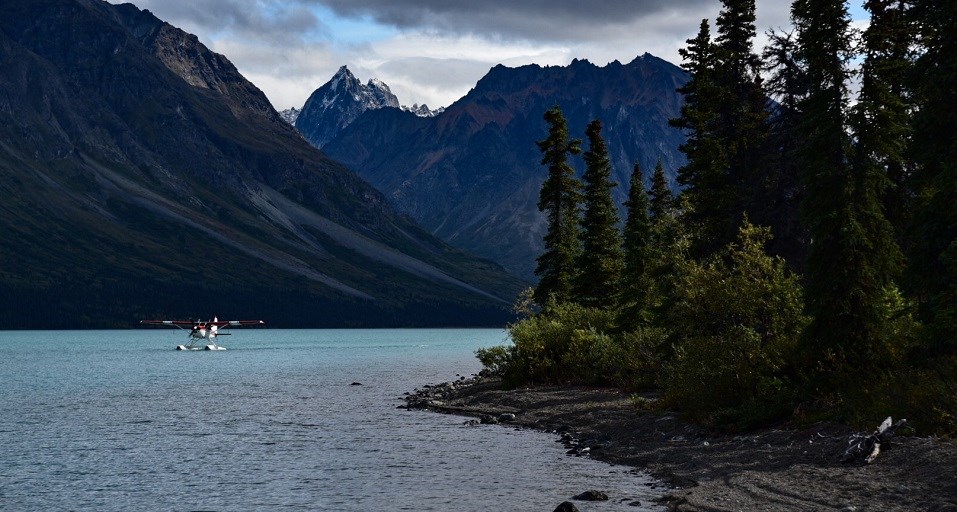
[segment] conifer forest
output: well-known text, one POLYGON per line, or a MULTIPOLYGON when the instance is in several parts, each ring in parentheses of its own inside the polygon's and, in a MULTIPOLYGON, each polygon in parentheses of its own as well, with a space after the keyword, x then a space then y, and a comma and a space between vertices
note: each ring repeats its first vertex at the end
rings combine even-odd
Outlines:
POLYGON ((540 148, 545 179, 538 206, 549 221, 544 250, 537 262, 538 286, 520 295, 515 307, 520 319, 511 325, 512 345, 479 350, 479 360, 512 387, 534 382, 618 386, 636 393, 654 392, 686 418, 718 428, 746 429, 788 420, 801 424, 827 419, 868 426, 887 415, 906 416, 916 432, 957 435, 957 43, 957 5, 939 0, 867 0, 870 22, 864 30, 852 29, 846 3, 840 0, 795 0, 791 7, 792 29, 767 32, 768 45, 757 54, 754 0, 724 0, 717 20, 705 20, 680 52, 690 79, 680 90, 685 104, 672 125, 685 133, 686 164, 678 170, 678 186, 670 188, 662 170, 635 167, 629 184, 614 184, 600 121, 587 125, 585 141, 569 139, 569 129, 558 106, 545 114, 540 148), (609 194, 617 186, 629 187, 625 218, 621 220, 609 194), (586 171, 577 179, 570 161, 583 157, 586 171))

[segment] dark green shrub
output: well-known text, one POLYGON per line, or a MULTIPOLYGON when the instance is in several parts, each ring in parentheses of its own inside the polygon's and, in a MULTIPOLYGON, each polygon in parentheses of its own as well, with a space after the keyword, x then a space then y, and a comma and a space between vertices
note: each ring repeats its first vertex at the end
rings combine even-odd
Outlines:
POLYGON ((769 230, 745 223, 739 233, 738 239, 706 262, 689 261, 682 264, 674 293, 675 301, 667 313, 669 324, 673 328, 674 352, 664 383, 667 399, 679 407, 686 416, 696 421, 714 424, 736 423, 746 425, 784 416, 792 403, 791 388, 785 369, 806 320, 802 313, 801 287, 782 259, 769 257, 763 249, 770 236, 769 230))
POLYGON ((514 350, 514 346, 495 346, 493 347, 476 349, 476 356, 482 364, 485 369, 493 376, 503 376, 512 357, 514 350))
POLYGON ((529 382, 552 383, 583 382, 596 382, 596 360, 602 359, 598 352, 607 350, 606 341, 600 333, 610 331, 614 320, 614 312, 567 303, 549 306, 544 312, 513 324, 509 329, 515 348, 510 354, 503 377, 507 384, 518 385, 529 382), (595 342, 602 346, 592 348, 595 342))
POLYGON ((626 332, 620 335, 616 339, 619 350, 619 355, 612 366, 615 371, 615 384, 622 387, 632 389, 649 389, 658 387, 664 358, 668 351, 667 347, 670 331, 661 327, 640 327, 630 332, 626 332))
POLYGON ((621 349, 610 336, 592 328, 587 329, 576 329, 571 332, 567 351, 561 357, 561 369, 565 373, 567 381, 593 385, 612 385, 617 384, 615 377, 617 363, 621 356, 621 349))
POLYGON ((885 355, 881 370, 864 373, 848 371, 854 381, 840 390, 839 400, 833 400, 839 407, 834 408, 841 419, 863 429, 872 428, 886 416, 908 419, 908 426, 920 434, 934 434, 957 437, 957 356, 938 354, 931 358, 926 357, 925 348, 934 344, 927 339, 936 335, 935 330, 924 327, 916 318, 916 306, 914 302, 903 297, 896 288, 891 287, 885 291, 885 320, 880 334, 881 350, 885 355))

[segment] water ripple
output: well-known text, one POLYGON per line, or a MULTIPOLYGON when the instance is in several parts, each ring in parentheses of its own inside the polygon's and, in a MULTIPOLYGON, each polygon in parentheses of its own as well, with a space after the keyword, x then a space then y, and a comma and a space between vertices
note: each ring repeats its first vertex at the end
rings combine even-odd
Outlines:
POLYGON ((58 509, 283 510, 552 510, 560 502, 587 489, 605 490, 613 499, 605 503, 578 503, 582 511, 652 510, 627 506, 630 501, 650 502, 649 478, 624 468, 566 455, 551 435, 496 426, 462 427, 463 418, 395 409, 397 396, 426 382, 437 382, 478 370, 472 353, 476 348, 502 343, 503 333, 494 330, 244 331, 230 338, 230 350, 220 353, 181 353, 171 349, 182 340, 171 332, 142 330, 118 335, 114 332, 0 333, 0 482, 0 509, 21 511, 58 509))

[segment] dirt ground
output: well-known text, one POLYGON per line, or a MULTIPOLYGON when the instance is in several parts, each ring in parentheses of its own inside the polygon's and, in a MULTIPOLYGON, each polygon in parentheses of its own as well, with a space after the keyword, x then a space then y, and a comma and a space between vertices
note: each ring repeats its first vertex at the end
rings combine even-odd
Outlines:
MULTIPOLYGON (((641 410, 630 396, 617 390, 570 387, 540 387, 503 391, 495 379, 478 379, 425 387, 406 397, 408 407, 479 417, 496 418, 508 412, 516 416, 509 424, 563 433, 568 446, 597 459, 647 470, 669 486, 660 501, 676 511, 914 511, 957 512, 957 446, 953 441, 916 437, 897 437, 882 446, 880 454, 872 464, 840 462, 853 430, 839 425, 819 424, 804 430, 781 427, 734 435, 711 432, 682 421, 673 414, 641 410)), ((875 427, 883 418, 875 418, 875 427)))

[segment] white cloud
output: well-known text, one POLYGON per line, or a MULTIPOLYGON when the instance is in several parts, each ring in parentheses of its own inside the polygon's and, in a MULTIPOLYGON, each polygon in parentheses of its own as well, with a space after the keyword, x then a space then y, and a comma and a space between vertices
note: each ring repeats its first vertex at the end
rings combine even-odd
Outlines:
POLYGON ((465 94, 492 67, 500 63, 514 66, 535 63, 543 65, 568 63, 571 59, 571 50, 567 47, 516 42, 491 41, 471 36, 454 37, 432 33, 403 33, 393 38, 373 43, 361 53, 355 52, 349 62, 350 69, 361 79, 374 76, 386 82, 403 104, 426 103, 432 107, 447 106, 465 94))
MULTIPOLYGON (((721 6, 717 0, 613 0, 605 2, 542 0, 387 0, 133 0, 139 7, 152 9, 157 16, 198 36, 208 47, 230 59, 247 78, 261 88, 277 109, 301 106, 312 91, 327 81, 344 63, 363 81, 374 76, 388 83, 403 104, 427 103, 432 107, 445 106, 462 96, 494 65, 520 66, 526 64, 563 65, 578 57, 602 66, 615 59, 625 63, 646 52, 680 65, 678 49, 695 34, 702 18, 715 19, 721 6)), ((766 29, 789 26, 790 1, 759 0, 757 6, 757 45, 762 46, 766 29)))

